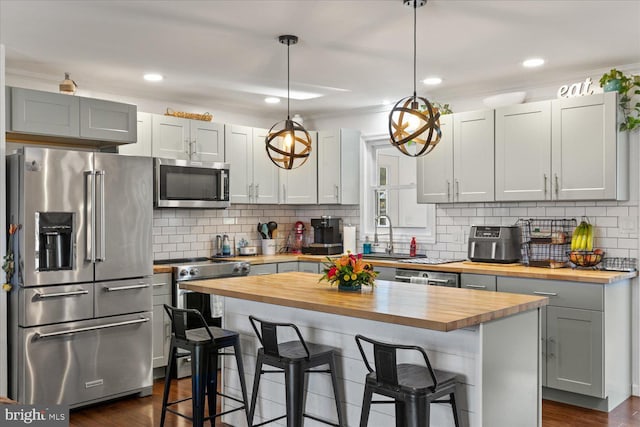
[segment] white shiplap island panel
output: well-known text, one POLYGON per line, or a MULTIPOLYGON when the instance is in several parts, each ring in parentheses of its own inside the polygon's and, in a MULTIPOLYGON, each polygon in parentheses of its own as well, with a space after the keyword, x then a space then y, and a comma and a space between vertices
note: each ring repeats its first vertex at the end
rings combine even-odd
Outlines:
MULTIPOLYGON (((383 306, 379 300, 374 307, 392 317, 394 310, 399 323, 332 313, 329 308, 314 310, 313 305, 330 304, 325 298, 343 298, 336 289, 317 283, 318 275, 299 273, 286 273, 277 275, 203 281, 183 286, 192 290, 226 296, 224 303, 224 327, 240 332, 247 385, 251 393, 259 344, 248 319, 249 314, 272 321, 296 323, 307 341, 333 345, 341 350, 338 374, 344 391, 346 413, 349 426, 358 426, 366 371, 353 337, 358 333, 388 342, 419 345, 425 347, 434 367, 459 373, 459 404, 463 412, 463 426, 540 426, 541 420, 539 306, 546 304, 546 299, 520 300, 528 308, 515 310, 515 314, 493 317, 489 320, 445 332, 424 327, 409 326, 401 323, 411 323, 394 298, 394 306, 383 306), (300 299, 303 293, 311 304, 302 304, 305 308, 298 308, 294 300, 288 305, 284 296, 289 286, 291 300, 300 299), (269 286, 269 281, 277 281, 281 284, 269 286)), ((254 424, 285 413, 284 374, 262 374, 254 424)), ((448 289, 380 281, 373 293, 414 293, 414 301, 422 293, 436 291, 439 299, 449 297, 467 299, 465 309, 473 311, 473 300, 480 306, 495 304, 496 300, 485 300, 485 292, 460 289, 448 289)), ((327 374, 309 374, 307 387, 306 412, 338 422, 330 379, 327 374)), ((223 381, 225 393, 236 397, 240 396, 238 376, 233 358, 225 358, 223 381)), ((394 405, 372 405, 369 426, 394 426, 394 405)), ((445 404, 431 404, 431 426, 453 426, 451 406, 445 404)), ((246 421, 240 411, 224 417, 224 421, 235 426, 246 426, 246 421)), ((365 307, 372 297, 367 289, 360 297, 365 307)), ((305 426, 320 426, 325 425, 305 418, 305 426)), ((357 309, 352 296, 345 296, 352 308, 357 309)), ((235 402, 225 402, 225 410, 235 406, 235 402)), ((286 425, 284 418, 272 425, 286 425)), ((405 361, 420 362, 414 356, 405 361)))

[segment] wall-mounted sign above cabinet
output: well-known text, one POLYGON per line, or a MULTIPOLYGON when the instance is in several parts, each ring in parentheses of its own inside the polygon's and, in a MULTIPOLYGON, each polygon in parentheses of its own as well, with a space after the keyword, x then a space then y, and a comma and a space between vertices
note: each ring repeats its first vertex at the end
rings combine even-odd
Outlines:
POLYGON ((578 82, 561 86, 557 92, 557 98, 566 98, 582 96, 591 95, 595 93, 592 87, 592 79, 589 77, 582 82, 578 82))

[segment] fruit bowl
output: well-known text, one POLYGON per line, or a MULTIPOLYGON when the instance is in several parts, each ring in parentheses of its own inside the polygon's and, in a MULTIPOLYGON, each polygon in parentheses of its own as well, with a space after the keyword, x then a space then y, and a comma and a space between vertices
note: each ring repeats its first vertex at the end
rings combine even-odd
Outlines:
POLYGON ((593 267, 600 263, 604 255, 604 251, 597 249, 593 251, 568 251, 567 255, 571 263, 577 266, 584 267, 593 267))

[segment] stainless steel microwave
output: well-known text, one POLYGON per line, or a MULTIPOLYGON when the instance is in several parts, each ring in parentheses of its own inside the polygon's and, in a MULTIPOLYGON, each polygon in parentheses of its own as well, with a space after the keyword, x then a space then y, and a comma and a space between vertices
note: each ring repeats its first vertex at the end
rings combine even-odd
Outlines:
POLYGON ((229 163, 213 162, 201 162, 154 158, 154 206, 159 207, 182 208, 226 208, 230 206, 229 187, 229 171, 230 167, 229 163))

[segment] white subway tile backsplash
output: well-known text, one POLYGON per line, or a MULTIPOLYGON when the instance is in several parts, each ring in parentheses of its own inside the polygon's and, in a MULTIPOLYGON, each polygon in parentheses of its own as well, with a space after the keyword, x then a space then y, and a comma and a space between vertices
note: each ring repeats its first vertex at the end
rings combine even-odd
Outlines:
POLYGON ((564 217, 566 216, 565 209, 564 207, 547 207, 546 210, 546 216, 551 217, 564 217))
POLYGON ((617 247, 621 249, 638 249, 638 239, 620 238, 619 237, 617 247))
POLYGON ((608 207, 606 208, 607 216, 628 216, 629 214, 629 208, 624 206, 618 206, 614 207, 608 207))
POLYGON ((565 209, 565 215, 570 218, 574 217, 578 219, 580 219, 579 217, 586 215, 586 208, 584 207, 568 207, 566 208, 565 209))
POLYGON ((595 220, 595 225, 599 226, 600 227, 617 227, 618 225, 618 218, 616 217, 596 217, 595 220))

